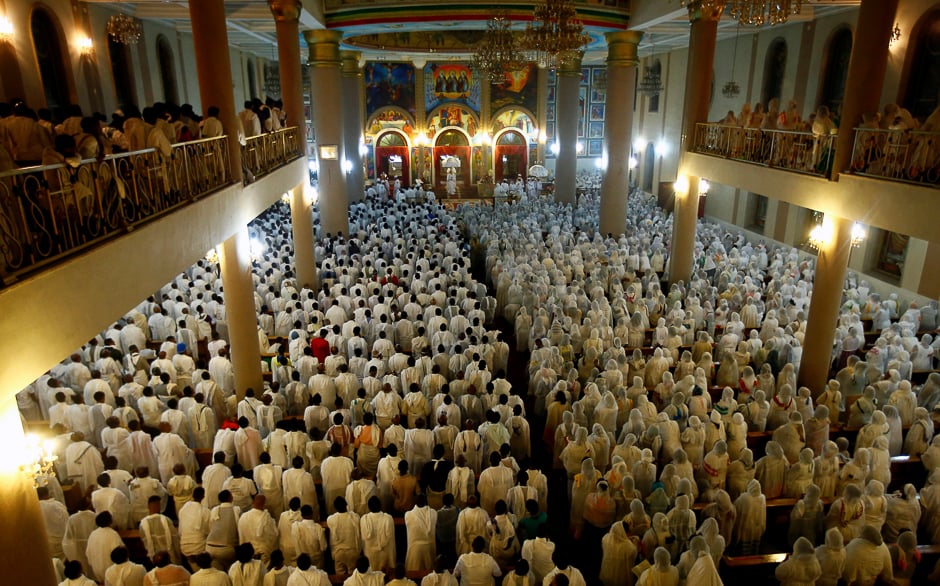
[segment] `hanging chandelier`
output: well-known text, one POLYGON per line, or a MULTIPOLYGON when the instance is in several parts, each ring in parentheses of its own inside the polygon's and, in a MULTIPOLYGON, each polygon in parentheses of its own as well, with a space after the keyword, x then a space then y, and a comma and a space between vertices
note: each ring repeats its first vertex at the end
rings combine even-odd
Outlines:
POLYGON ((113 16, 108 20, 106 29, 108 34, 115 42, 127 45, 136 44, 140 39, 142 32, 142 26, 140 20, 134 17, 126 14, 120 10, 120 2, 119 5, 119 13, 113 16))
POLYGON ((733 54, 733 59, 731 73, 731 80, 726 83, 722 89, 722 93, 725 98, 732 99, 736 97, 740 94, 740 87, 738 83, 734 81, 734 76, 736 65, 736 56, 738 44, 738 39, 740 30, 740 26, 738 26, 735 37, 735 42, 733 54))
POLYGON ((726 9, 733 18, 737 19, 740 24, 760 27, 766 24, 774 25, 786 23, 790 16, 801 13, 803 0, 682 0, 682 5, 700 9, 705 12, 726 9))
POLYGON ((581 57, 584 49, 591 41, 591 37, 586 33, 571 0, 545 0, 535 6, 533 21, 526 28, 522 44, 529 60, 537 63, 540 68, 555 69, 573 62, 581 57))
POLYGON ((518 47, 518 42, 511 29, 511 21, 506 12, 499 12, 487 21, 487 29, 477 50, 472 57, 472 67, 488 78, 494 84, 501 85, 505 80, 505 72, 519 69, 524 62, 518 47))
MULTIPOLYGON (((651 66, 647 65, 644 69, 644 73, 643 77, 639 82, 637 87, 638 91, 648 96, 654 96, 660 94, 663 89, 663 84, 661 76, 661 68, 655 65, 651 66)), ((652 33, 649 36, 652 48, 650 53, 655 56, 655 44, 652 33)))

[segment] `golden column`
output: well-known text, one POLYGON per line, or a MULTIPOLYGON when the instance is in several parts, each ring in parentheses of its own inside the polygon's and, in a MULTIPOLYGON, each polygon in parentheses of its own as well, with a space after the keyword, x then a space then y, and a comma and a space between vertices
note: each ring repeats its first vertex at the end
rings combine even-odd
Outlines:
POLYGON ((362 112, 363 80, 363 72, 359 64, 361 53, 357 51, 344 51, 340 52, 342 64, 343 129, 345 157, 350 165, 346 186, 346 194, 348 202, 357 202, 365 199, 365 177, 362 154, 360 150, 360 145, 364 132, 364 124, 362 112))
MULTIPOLYGON (((301 151, 306 158, 306 120, 304 111, 302 81, 301 57, 299 41, 299 19, 302 9, 301 0, 268 0, 276 25, 281 93, 288 126, 297 126, 301 151)), ((317 284, 317 276, 314 253, 314 237, 312 213, 312 206, 304 192, 304 186, 309 180, 304 169, 304 181, 290 190, 290 199, 295 271, 300 286, 315 288, 317 284)))
POLYGON ((224 0, 202 0, 189 3, 194 47, 202 108, 206 110, 211 106, 219 107, 219 119, 228 138, 229 169, 231 178, 239 183, 242 179, 241 147, 237 130, 238 126, 233 90, 234 86, 230 62, 228 58, 228 44, 224 0), (225 59, 220 59, 220 47, 224 49, 225 59))
POLYGON ((812 295, 803 345, 803 351, 798 378, 798 384, 809 388, 815 396, 822 392, 828 380, 831 361, 835 327, 838 320, 841 305, 843 285, 851 251, 851 241, 852 221, 827 214, 822 223, 824 241, 819 244, 812 295))
MULTIPOLYGON (((691 21, 689 51, 680 152, 679 175, 683 174, 682 160, 694 139, 696 124, 707 121, 716 44, 717 25, 722 13, 722 7, 706 10, 699 3, 695 2, 689 5, 689 16, 691 21)), ((673 216, 673 233, 670 257, 669 280, 674 283, 680 280, 688 282, 692 273, 698 203, 699 177, 689 177, 684 192, 677 188, 673 216)))
POLYGON ((322 236, 348 233, 348 205, 346 191, 346 179, 342 164, 344 156, 343 141, 343 114, 341 62, 339 46, 343 32, 335 30, 308 30, 303 32, 308 45, 313 113, 313 124, 315 132, 317 153, 319 202, 322 236))
POLYGON ((623 233, 626 225, 627 203, 629 192, 629 159, 631 150, 636 73, 638 62, 638 45, 644 33, 637 31, 624 31, 605 34, 608 46, 607 69, 607 101, 617 107, 607 110, 605 125, 605 150, 607 158, 607 169, 603 179, 601 190, 599 231, 602 235, 611 234, 615 236, 623 233))
POLYGON ((556 113, 556 140, 559 146, 555 167, 555 186, 554 199, 558 202, 576 204, 577 142, 577 133, 580 107, 579 100, 579 92, 581 73, 581 54, 576 58, 558 68, 557 76, 556 113))
POLYGON ((233 364, 237 398, 241 401, 247 388, 252 388, 259 394, 264 386, 260 364, 260 351, 251 266, 249 233, 246 225, 222 243, 219 254, 230 346, 230 359, 233 364))

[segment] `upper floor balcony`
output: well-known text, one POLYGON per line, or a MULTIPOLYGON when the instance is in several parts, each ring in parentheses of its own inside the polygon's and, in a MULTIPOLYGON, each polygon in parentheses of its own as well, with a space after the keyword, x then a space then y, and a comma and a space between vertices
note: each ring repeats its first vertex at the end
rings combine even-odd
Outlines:
POLYGON ((701 123, 696 125, 696 133, 692 147, 693 152, 821 177, 830 177, 832 161, 837 134, 818 135, 808 132, 777 130, 768 130, 724 125, 716 123, 701 123))
MULTIPOLYGON (((174 144, 168 155, 151 149, 111 155, 99 160, 65 160, 59 163, 24 168, 0 173, 0 278, 4 286, 159 218, 188 206, 208 195, 233 184, 229 166, 228 138, 222 136, 174 144)), ((256 179, 302 156, 303 152, 302 133, 293 127, 247 139, 242 147, 243 165, 251 179, 256 179)))
POLYGON ((852 167, 853 174, 940 188, 940 132, 882 129, 856 128, 853 148, 852 167))

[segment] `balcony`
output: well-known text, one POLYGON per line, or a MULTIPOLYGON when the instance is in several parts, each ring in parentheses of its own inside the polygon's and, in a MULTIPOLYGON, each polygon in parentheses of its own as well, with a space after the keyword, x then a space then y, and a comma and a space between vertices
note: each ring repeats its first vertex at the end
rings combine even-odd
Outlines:
POLYGON ((852 174, 933 187, 940 187, 940 132, 927 132, 904 130, 891 130, 856 128, 852 160, 852 174))
POLYGON ((697 153, 825 178, 830 177, 836 134, 818 136, 808 132, 757 129, 728 126, 715 123, 701 123, 696 125, 696 136, 691 150, 697 153))
MULTIPOLYGON (((100 160, 71 160, 58 164, 31 167, 0 173, 0 281, 6 286, 45 267, 55 264, 189 205, 234 183, 229 171, 228 138, 223 136, 175 144, 168 158, 152 149, 112 155, 100 160)), ((267 174, 301 156, 303 147, 297 128, 289 128, 254 138, 242 148, 254 162, 256 176, 267 174)))

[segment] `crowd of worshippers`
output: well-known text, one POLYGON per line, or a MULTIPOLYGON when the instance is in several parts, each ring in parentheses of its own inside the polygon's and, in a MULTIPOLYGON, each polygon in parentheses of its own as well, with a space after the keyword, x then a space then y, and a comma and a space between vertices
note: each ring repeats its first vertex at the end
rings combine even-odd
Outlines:
MULTIPOLYGON (((328 569, 355 584, 411 582, 407 572, 425 573, 421 583, 501 583, 586 584, 568 552, 547 537, 547 473, 567 476, 570 530, 576 539, 599 539, 604 553, 598 579, 605 584, 721 583, 716 570, 726 548, 735 554, 761 551, 768 497, 799 496, 790 526, 793 556, 776 570, 784 583, 869 583, 876 577, 914 575, 918 520, 931 524, 940 502, 940 474, 918 495, 911 485, 899 496, 886 495, 891 450, 919 455, 929 472, 940 459, 940 442, 933 442, 932 404, 940 398, 940 376, 916 392, 899 370, 876 376, 898 360, 915 332, 929 326, 930 311, 888 320, 874 357, 854 355, 818 398, 795 386, 795 367, 811 290, 812 264, 792 251, 747 242, 707 223, 699 225, 696 278, 663 294, 655 274, 668 260, 669 217, 645 200, 631 197, 629 237, 605 240, 582 228, 596 223, 598 202, 587 195, 576 210, 535 200, 491 211, 466 206, 453 217, 439 206, 370 201, 350 208, 351 238, 321 238, 316 249, 323 289, 297 291, 290 268, 289 222, 283 204, 251 225, 266 250, 253 262, 260 354, 269 356, 270 384, 238 401, 225 340, 227 319, 218 268, 202 260, 106 332, 16 396, 25 420, 47 420, 56 432, 57 472, 39 492, 51 549, 67 579, 123 584, 131 573, 146 584, 221 583, 248 584, 326 584, 328 569), (493 325, 497 317, 511 323, 518 351, 528 352, 529 389, 513 389, 505 377, 510 349, 493 325), (153 570, 131 562, 119 530, 137 528, 153 570), (828 442, 829 427, 844 421, 860 429, 852 455, 847 441, 828 442), (83 509, 69 517, 58 478, 78 487, 83 509), (396 565, 395 517, 403 517, 407 538, 403 566, 396 565), (764 455, 747 449, 748 430, 773 432, 764 455), (533 453, 526 407, 545 430, 533 453), (470 275, 473 261, 483 265, 496 296, 470 275), (211 451, 213 463, 198 472, 193 450, 211 451), (539 452, 547 452, 545 471, 532 465, 539 452), (711 389, 728 385, 713 403, 711 389), (656 347, 648 361, 641 348, 656 347)), ((862 328, 862 312, 883 305, 861 282, 848 288, 841 329, 862 328)), ((913 340, 933 353, 932 339, 913 340)))
MULTIPOLYGON (((168 158, 173 144, 224 135, 218 107, 210 106, 204 116, 197 114, 190 104, 178 105, 158 102, 141 110, 131 105, 115 111, 110 121, 100 111, 85 115, 80 105, 73 104, 66 107, 60 119, 56 119, 49 108, 34 110, 21 100, 14 99, 0 103, 0 172, 17 168, 60 163, 65 159, 98 160, 114 153, 131 152, 152 148, 168 158)), ((258 97, 246 102, 237 119, 239 135, 249 137, 281 129, 287 124, 281 101, 269 98, 263 103, 258 97)))

